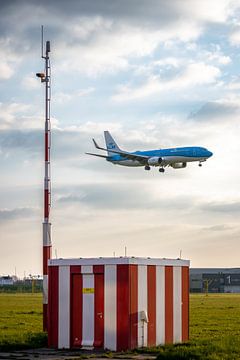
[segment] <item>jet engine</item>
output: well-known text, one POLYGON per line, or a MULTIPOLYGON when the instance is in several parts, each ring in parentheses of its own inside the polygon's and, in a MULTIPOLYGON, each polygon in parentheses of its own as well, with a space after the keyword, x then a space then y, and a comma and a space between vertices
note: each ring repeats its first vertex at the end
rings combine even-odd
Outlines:
POLYGON ((161 164, 163 160, 162 158, 158 157, 152 157, 148 159, 148 164, 152 166, 157 166, 161 164))
POLYGON ((188 163, 185 162, 181 163, 174 163, 171 165, 174 169, 185 168, 186 168, 187 164, 188 163))

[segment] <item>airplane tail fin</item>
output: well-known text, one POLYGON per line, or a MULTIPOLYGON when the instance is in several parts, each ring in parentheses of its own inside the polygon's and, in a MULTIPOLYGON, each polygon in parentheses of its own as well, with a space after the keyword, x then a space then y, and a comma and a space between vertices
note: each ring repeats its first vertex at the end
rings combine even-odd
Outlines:
POLYGON ((106 146, 108 150, 108 156, 113 156, 117 154, 110 151, 112 150, 110 149, 114 150, 121 151, 114 139, 112 137, 109 131, 104 131, 104 134, 106 146))

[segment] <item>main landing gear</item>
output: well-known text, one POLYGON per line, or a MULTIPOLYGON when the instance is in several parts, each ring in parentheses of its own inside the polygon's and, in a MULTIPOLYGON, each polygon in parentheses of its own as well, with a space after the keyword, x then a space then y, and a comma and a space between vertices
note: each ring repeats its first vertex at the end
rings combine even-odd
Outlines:
POLYGON ((198 165, 200 167, 202 167, 202 163, 200 161, 198 165))
POLYGON ((150 166, 146 165, 145 167, 146 168, 144 169, 149 171, 151 169, 150 166))
POLYGON ((159 168, 159 172, 164 173, 165 171, 165 169, 163 168, 159 168))

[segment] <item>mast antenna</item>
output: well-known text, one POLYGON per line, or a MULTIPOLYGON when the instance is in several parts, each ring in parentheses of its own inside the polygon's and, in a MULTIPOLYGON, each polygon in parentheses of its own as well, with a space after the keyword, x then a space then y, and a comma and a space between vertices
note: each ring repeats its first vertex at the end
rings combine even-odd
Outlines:
POLYGON ((48 316, 47 318, 48 310, 48 260, 51 259, 52 246, 51 237, 50 209, 51 207, 51 175, 50 166, 51 144, 51 130, 50 111, 51 89, 51 81, 50 60, 49 56, 50 50, 50 41, 46 41, 45 48, 45 55, 44 52, 44 47, 43 43, 44 35, 43 26, 41 26, 41 48, 42 52, 41 56, 44 60, 45 68, 44 72, 36 73, 36 77, 40 78, 41 82, 45 84, 45 129, 44 140, 45 144, 44 159, 44 206, 43 229, 43 330, 47 332, 48 324, 48 316))

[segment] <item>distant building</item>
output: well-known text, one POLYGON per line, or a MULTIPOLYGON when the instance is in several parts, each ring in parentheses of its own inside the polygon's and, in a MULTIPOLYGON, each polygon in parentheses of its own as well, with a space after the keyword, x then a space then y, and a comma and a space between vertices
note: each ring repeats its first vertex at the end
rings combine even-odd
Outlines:
POLYGON ((11 285, 15 285, 13 284, 17 281, 17 277, 15 276, 11 276, 7 275, 9 276, 1 276, 0 279, 0 286, 11 285))
POLYGON ((240 268, 190 268, 190 292, 195 293, 207 292, 212 293, 240 293, 240 268))

